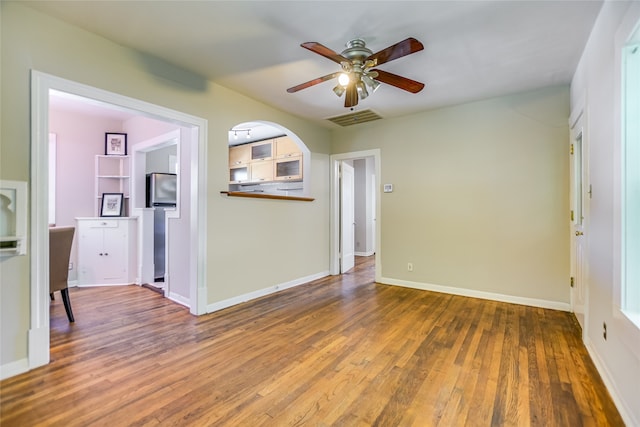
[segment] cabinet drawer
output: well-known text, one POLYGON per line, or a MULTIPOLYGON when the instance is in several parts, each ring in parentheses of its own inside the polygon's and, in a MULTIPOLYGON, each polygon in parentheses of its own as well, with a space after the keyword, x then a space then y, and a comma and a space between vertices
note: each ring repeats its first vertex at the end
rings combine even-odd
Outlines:
POLYGON ((94 221, 88 221, 86 222, 86 226, 90 228, 118 228, 119 226, 119 221, 115 220, 96 220, 94 221))

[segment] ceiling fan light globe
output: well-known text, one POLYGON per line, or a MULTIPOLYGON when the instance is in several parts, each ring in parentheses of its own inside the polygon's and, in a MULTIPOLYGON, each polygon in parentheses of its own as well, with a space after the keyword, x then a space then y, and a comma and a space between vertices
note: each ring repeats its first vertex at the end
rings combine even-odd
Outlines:
POLYGON ((350 81, 350 76, 346 73, 341 73, 338 78, 338 84, 344 87, 348 86, 348 85, 350 81))
POLYGON ((376 91, 380 85, 380 82, 376 81, 371 76, 367 75, 363 75, 362 77, 362 81, 367 85, 373 94, 376 91))
POLYGON ((338 84, 333 89, 334 93, 339 97, 345 92, 345 87, 338 84))
POLYGON ((356 85, 357 91, 360 98, 361 99, 365 99, 369 94, 366 88, 366 85, 361 81, 359 81, 356 85))

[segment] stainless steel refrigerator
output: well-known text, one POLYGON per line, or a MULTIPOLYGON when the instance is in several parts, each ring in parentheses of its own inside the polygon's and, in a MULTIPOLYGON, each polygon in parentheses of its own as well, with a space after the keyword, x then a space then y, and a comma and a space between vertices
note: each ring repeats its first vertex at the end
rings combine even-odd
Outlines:
POLYGON ((154 210, 154 278, 155 282, 163 282, 166 268, 165 263, 165 252, 166 242, 165 229, 166 215, 165 208, 161 207, 155 207, 154 210))
POLYGON ((154 207, 154 280, 157 282, 163 282, 166 269, 165 255, 166 243, 166 208, 175 208, 177 201, 177 176, 174 174, 160 173, 151 173, 146 175, 146 191, 147 207, 154 207))

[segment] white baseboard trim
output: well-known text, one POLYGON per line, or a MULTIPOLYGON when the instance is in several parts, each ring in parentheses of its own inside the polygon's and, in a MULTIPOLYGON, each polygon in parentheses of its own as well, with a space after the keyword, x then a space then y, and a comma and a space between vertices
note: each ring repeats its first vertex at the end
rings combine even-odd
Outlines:
POLYGON ((592 344, 589 338, 585 336, 584 343, 586 348, 610 395, 626 426, 640 426, 640 419, 635 419, 633 413, 623 399, 620 398, 620 394, 615 384, 609 371, 606 367, 599 355, 596 349, 592 344))
POLYGON ((20 374, 29 371, 29 363, 27 358, 11 362, 0 366, 0 381, 20 374))
POLYGON ((565 311, 570 311, 570 304, 554 301, 508 295, 447 286, 407 281, 398 279, 382 277, 378 282, 384 284, 401 286, 423 290, 477 298, 496 301, 537 307, 565 311))
POLYGON ((310 282, 325 277, 329 276, 329 271, 325 271, 318 273, 284 283, 272 286, 248 293, 210 304, 207 307, 207 313, 210 313, 261 297, 310 282))
POLYGON ((68 281, 68 287, 78 287, 78 281, 76 280, 71 280, 73 281, 68 281))
POLYGON ((190 299, 182 296, 178 294, 171 292, 170 291, 167 297, 167 298, 182 305, 188 307, 186 308, 190 308, 190 299))
POLYGON ((369 251, 367 252, 354 252, 355 257, 356 256, 360 256, 367 257, 375 254, 375 252, 373 251, 369 251))

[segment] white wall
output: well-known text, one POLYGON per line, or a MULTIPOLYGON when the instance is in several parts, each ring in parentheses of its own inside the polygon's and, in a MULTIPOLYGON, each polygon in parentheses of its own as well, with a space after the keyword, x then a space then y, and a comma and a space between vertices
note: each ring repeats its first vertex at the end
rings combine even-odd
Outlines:
POLYGON ((571 85, 571 107, 575 109, 585 106, 585 138, 589 145, 588 159, 590 171, 589 183, 593 191, 585 234, 588 238, 587 260, 588 266, 587 286, 589 298, 586 313, 586 333, 585 342, 628 426, 640 426, 640 330, 627 332, 617 313, 619 304, 619 282, 613 279, 620 276, 619 250, 614 246, 620 242, 615 225, 619 223, 620 205, 614 194, 619 194, 620 178, 619 160, 615 158, 621 124, 620 109, 620 85, 619 46, 615 41, 624 37, 640 19, 640 3, 620 2, 605 2, 580 61, 571 85), (602 334, 603 321, 608 324, 608 339, 604 340, 602 334))

